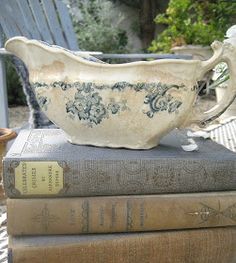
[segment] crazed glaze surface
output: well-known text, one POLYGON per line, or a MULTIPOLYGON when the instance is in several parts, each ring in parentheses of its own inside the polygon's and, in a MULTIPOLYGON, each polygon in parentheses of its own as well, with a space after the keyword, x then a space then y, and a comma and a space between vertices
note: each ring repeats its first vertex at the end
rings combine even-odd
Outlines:
MULTIPOLYGON (((195 113, 194 105, 197 95, 197 81, 201 79, 205 72, 221 61, 226 61, 231 69, 231 73, 236 72, 235 62, 231 58, 236 56, 235 47, 228 43, 215 42, 213 45, 214 53, 213 57, 207 61, 191 60, 193 61, 170 59, 146 62, 137 62, 113 65, 102 63, 91 58, 78 55, 59 47, 47 45, 39 41, 18 37, 7 40, 6 49, 22 59, 25 63, 29 70, 30 80, 40 106, 49 118, 65 132, 69 141, 78 144, 87 144, 99 146, 122 147, 137 149, 146 149, 156 146, 164 135, 173 129, 195 122, 204 124, 216 117, 227 108, 236 92, 235 86, 231 85, 228 94, 221 103, 209 112, 200 114, 195 113)), ((235 74, 231 74, 232 84, 236 83, 235 74)))

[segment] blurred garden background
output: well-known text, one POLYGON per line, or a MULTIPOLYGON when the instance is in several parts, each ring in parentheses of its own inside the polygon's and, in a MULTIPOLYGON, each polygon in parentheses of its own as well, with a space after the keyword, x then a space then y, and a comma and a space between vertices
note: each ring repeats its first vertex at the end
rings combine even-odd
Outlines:
MULTIPOLYGON (((197 1, 191 0, 86 0, 62 0, 67 4, 72 18, 80 49, 87 51, 100 51, 106 53, 174 53, 173 48, 176 47, 190 45, 200 45, 209 48, 210 44, 215 40, 223 41, 226 30, 231 26, 236 23, 236 1, 212 0, 201 0, 197 1)), ((7 62, 7 77, 8 101, 10 109, 10 127, 21 126, 23 121, 27 122, 28 116, 28 111, 25 96, 21 87, 21 83, 9 59, 7 62)), ((208 104, 214 99, 215 93, 203 91, 203 97, 207 92, 208 104)), ((126 61, 109 60, 110 63, 121 63, 126 61)))

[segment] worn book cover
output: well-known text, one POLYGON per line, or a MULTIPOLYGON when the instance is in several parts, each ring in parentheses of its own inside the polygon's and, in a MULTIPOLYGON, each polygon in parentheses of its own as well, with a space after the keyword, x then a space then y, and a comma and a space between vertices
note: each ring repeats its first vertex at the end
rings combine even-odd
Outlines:
POLYGON ((193 230, 169 231, 163 231, 148 233, 112 234, 100 235, 82 235, 54 236, 10 237, 9 244, 9 252, 8 263, 89 263, 93 262, 100 263, 178 263, 236 263, 236 227, 229 227, 227 228, 213 228, 193 230))
POLYGON ((18 198, 36 197, 112 195, 143 194, 170 193, 229 190, 236 190, 236 154, 210 140, 196 139, 200 150, 196 152, 184 152, 180 144, 187 141, 183 134, 177 130, 166 136, 158 147, 148 150, 137 150, 102 148, 90 146, 73 145, 67 141, 62 131, 58 129, 22 130, 4 160, 4 185, 7 196, 18 198))
POLYGON ((7 229, 9 234, 14 235, 36 235, 59 234, 76 234, 101 233, 151 231, 162 230, 226 226, 236 226, 236 192, 225 192, 177 194, 143 195, 92 197, 49 198, 33 199, 7 199, 7 229))

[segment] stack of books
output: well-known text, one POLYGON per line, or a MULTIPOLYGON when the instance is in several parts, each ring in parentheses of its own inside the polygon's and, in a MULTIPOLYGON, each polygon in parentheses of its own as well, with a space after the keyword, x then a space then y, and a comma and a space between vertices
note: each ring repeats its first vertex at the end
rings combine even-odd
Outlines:
POLYGON ((7 202, 9 245, 9 262, 20 263, 91 263, 132 263, 236 263, 236 190, 236 154, 209 140, 197 139, 199 152, 184 152, 181 147, 182 136, 180 132, 174 131, 165 137, 157 148, 146 150, 115 149, 73 145, 67 142, 62 131, 58 129, 21 131, 5 158, 3 163, 4 188, 8 197, 7 202))

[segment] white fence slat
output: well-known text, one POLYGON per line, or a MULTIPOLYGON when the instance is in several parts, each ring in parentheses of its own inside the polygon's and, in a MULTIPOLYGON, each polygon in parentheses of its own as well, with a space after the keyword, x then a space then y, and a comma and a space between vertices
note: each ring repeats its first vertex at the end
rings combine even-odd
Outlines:
POLYGON ((1 0, 2 2, 0 10, 1 23, 4 30, 7 29, 6 32, 7 33, 11 36, 21 35, 21 33, 19 29, 18 25, 17 25, 12 13, 13 11, 7 0, 1 0))
POLYGON ((58 15, 57 15, 53 1, 43 0, 42 0, 43 10, 44 8, 45 17, 46 17, 48 22, 49 28, 53 37, 55 41, 54 44, 68 48, 67 44, 64 38, 61 26, 58 19, 58 15))
MULTIPOLYGON (((17 1, 17 5, 18 5, 21 12, 20 16, 21 15, 22 15, 21 19, 23 19, 25 23, 27 28, 28 28, 28 33, 29 31, 33 39, 37 39, 38 40, 42 39, 42 38, 39 31, 36 23, 33 17, 33 15, 28 3, 27 0, 19 0, 21 1, 17 1)), ((15 1, 17 0, 13 0, 15 1)))
POLYGON ((79 49, 75 33, 73 27, 70 15, 69 14, 67 6, 60 0, 55 0, 55 4, 57 8, 59 15, 62 27, 68 44, 68 48, 72 50, 79 50, 79 49))
POLYGON ((30 7, 38 28, 43 39, 41 39, 51 44, 55 43, 54 42, 47 24, 44 13, 42 7, 42 6, 38 0, 28 0, 30 7))
POLYGON ((20 33, 19 31, 15 26, 14 20, 13 22, 10 17, 6 15, 7 13, 7 11, 5 9, 5 5, 4 5, 2 6, 1 6, 0 10, 1 24, 3 31, 7 38, 9 38, 15 36, 20 35, 20 33))
POLYGON ((1 23, 0 25, 0 48, 3 47, 4 43, 4 35, 3 30, 1 26, 1 23))
POLYGON ((6 79, 6 75, 4 59, 1 55, 0 57, 0 127, 3 128, 7 128, 9 124, 8 121, 8 107, 7 94, 6 79))
POLYGON ((14 0, 9 0, 5 2, 5 7, 8 11, 7 16, 9 16, 11 20, 15 22, 15 25, 18 29, 21 34, 22 35, 26 37, 31 38, 31 34, 30 34, 23 18, 24 16, 24 14, 22 14, 16 1, 14 0))

